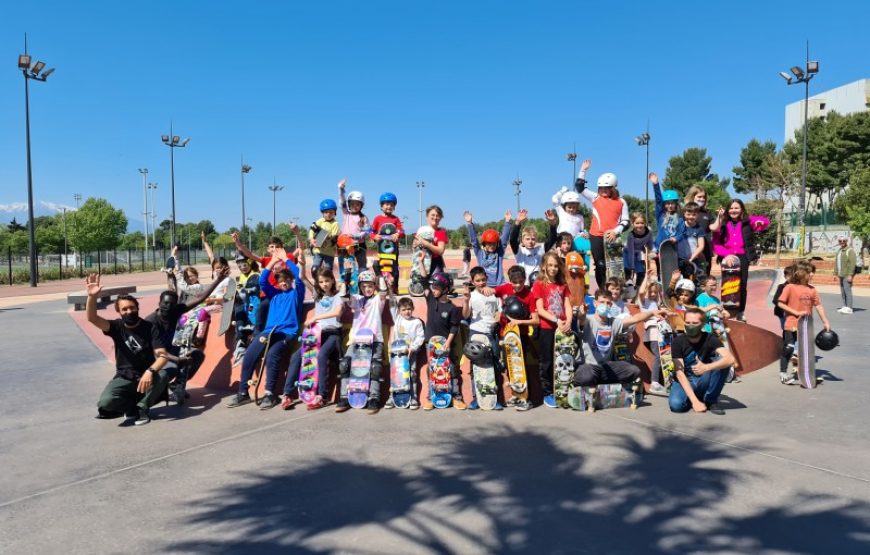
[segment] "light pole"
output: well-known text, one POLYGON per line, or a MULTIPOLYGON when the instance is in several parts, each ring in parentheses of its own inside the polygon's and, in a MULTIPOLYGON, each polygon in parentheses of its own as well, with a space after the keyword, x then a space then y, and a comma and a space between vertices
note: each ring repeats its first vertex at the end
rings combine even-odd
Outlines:
POLYGON ((516 189, 515 195, 517 198, 517 212, 519 212, 521 208, 520 207, 521 203, 520 202, 521 189, 522 181, 519 176, 511 183, 516 189))
POLYGON ((807 40, 806 65, 803 71, 798 65, 790 68, 791 75, 785 72, 778 73, 789 85, 801 83, 805 84, 804 116, 803 129, 803 147, 802 160, 801 183, 799 202, 799 256, 805 256, 805 246, 806 228, 805 224, 806 208, 807 155, 809 82, 819 72, 819 61, 809 61, 809 44, 807 40))
POLYGON ((171 121, 170 128, 170 135, 161 135, 161 140, 166 146, 170 147, 171 169, 171 244, 170 248, 175 245, 176 217, 175 203, 174 168, 174 152, 175 148, 186 147, 191 138, 186 138, 181 140, 179 136, 173 134, 173 127, 171 121))
POLYGON ((151 222, 151 243, 152 249, 156 249, 156 216, 154 200, 154 191, 158 188, 158 183, 148 183, 148 187, 150 194, 150 202, 151 210, 150 214, 151 222))
POLYGON ((143 179, 144 215, 144 233, 145 237, 144 246, 144 255, 147 260, 149 232, 148 227, 148 220, 149 216, 148 207, 148 189, 147 176, 149 172, 147 168, 141 168, 137 171, 142 175, 143 179))
MULTIPOLYGON (((73 196, 74 200, 76 203, 76 214, 79 208, 82 196, 80 193, 74 193, 73 196)), ((76 250, 78 254, 79 268, 81 274, 82 267, 82 254, 77 248, 76 250)), ((77 233, 78 232, 77 225, 77 219, 74 212, 73 224, 74 232, 78 238, 77 233)))
POLYGON ((419 196, 419 206, 418 210, 419 216, 419 226, 422 227, 423 223, 423 211, 422 196, 423 188, 425 188, 425 181, 421 180, 416 182, 416 187, 418 188, 419 196))
POLYGON ((402 216, 401 219, 403 223, 403 228, 405 229, 404 236, 404 245, 407 250, 408 244, 408 238, 409 234, 407 230, 407 223, 408 217, 406 216, 402 216))
POLYGON ((252 230, 251 225, 253 221, 253 219, 249 217, 245 220, 248 222, 248 240, 249 238, 248 245, 249 249, 253 249, 252 238, 252 230))
POLYGON ((64 206, 61 208, 62 212, 62 217, 64 240, 64 267, 68 267, 68 245, 66 223, 66 212, 68 208, 64 206))
POLYGON ((644 146, 646 149, 646 160, 645 183, 646 196, 645 207, 645 217, 648 226, 649 224, 649 145, 651 137, 649 133, 649 125, 647 125, 647 131, 636 137, 635 140, 638 146, 644 146))
POLYGON ((275 184, 275 180, 273 177, 273 185, 268 187, 269 190, 273 192, 273 221, 272 232, 274 236, 276 233, 276 198, 277 192, 283 190, 285 186, 279 186, 275 184))
MULTIPOLYGON (((245 208, 245 175, 251 171, 252 167, 244 163, 244 159, 242 155, 241 162, 241 167, 240 171, 241 179, 241 198, 242 220, 242 227, 240 228, 240 232, 244 230, 245 222, 247 221, 246 217, 245 208)), ((250 245, 247 246, 250 248, 250 245)))
POLYGON ((27 51, 27 42, 25 33, 25 52, 18 59, 18 68, 22 70, 25 86, 26 145, 27 175, 28 213, 29 254, 30 262, 30 287, 37 287, 37 271, 35 228, 33 201, 32 170, 31 157, 30 134, 29 101, 29 83, 31 79, 43 82, 54 72, 54 68, 44 70, 46 64, 40 60, 31 66, 31 58, 27 51))

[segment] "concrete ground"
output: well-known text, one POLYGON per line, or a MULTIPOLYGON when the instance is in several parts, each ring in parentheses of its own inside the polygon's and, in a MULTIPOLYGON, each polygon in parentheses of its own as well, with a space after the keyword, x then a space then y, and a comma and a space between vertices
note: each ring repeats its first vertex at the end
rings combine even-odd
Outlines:
POLYGON ((188 407, 156 407, 157 420, 144 427, 118 427, 119 421, 94 421, 96 397, 114 371, 70 319, 64 299, 3 299, 0 320, 4 325, 0 416, 0 553, 269 553, 281 550, 293 553, 870 553, 870 432, 866 399, 870 384, 866 362, 867 310, 847 317, 836 313, 838 298, 822 294, 842 346, 823 355, 817 366, 826 383, 811 391, 780 385, 775 366, 756 372, 725 388, 726 415, 669 413, 665 399, 652 397, 640 410, 616 409, 589 414, 541 408, 528 412, 384 411, 373 417, 356 410, 339 416, 330 410, 259 411, 255 406, 226 409, 221 402, 230 392, 195 390, 188 407))

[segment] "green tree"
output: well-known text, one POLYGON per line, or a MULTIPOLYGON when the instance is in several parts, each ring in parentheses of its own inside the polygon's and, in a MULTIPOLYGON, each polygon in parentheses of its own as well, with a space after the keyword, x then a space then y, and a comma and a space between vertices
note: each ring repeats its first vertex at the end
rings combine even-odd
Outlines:
POLYGON ((125 234, 121 239, 118 245, 118 249, 129 250, 140 250, 144 249, 145 241, 145 237, 143 233, 139 231, 125 234))
MULTIPOLYGON (((631 195, 621 195, 626 202, 628 206, 629 217, 636 212, 646 215, 647 213, 646 209, 647 207, 646 199, 642 199, 631 195)), ((654 208, 655 204, 654 199, 651 198, 649 202, 648 209, 649 218, 651 222, 647 221, 647 225, 652 228, 655 228, 655 210, 654 208)))
POLYGON ((108 250, 117 247, 127 228, 128 221, 122 210, 114 208, 106 199, 90 197, 86 200, 77 211, 75 224, 69 233, 70 243, 80 252, 89 252, 99 250, 108 250))
POLYGON ((676 190, 683 198, 691 186, 700 186, 707 192, 707 205, 711 211, 716 209, 720 206, 725 206, 730 198, 728 187, 730 179, 726 178, 720 179, 718 175, 711 172, 712 158, 708 156, 705 148, 694 147, 686 149, 681 155, 671 157, 665 175, 663 183, 664 188, 676 190))
POLYGON ((861 237, 863 243, 867 243, 870 238, 870 168, 864 168, 854 172, 850 180, 848 190, 836 201, 835 208, 845 219, 852 232, 861 237))
POLYGON ((59 254, 64 252, 64 242, 63 223, 61 214, 56 216, 41 216, 35 218, 35 228, 37 247, 38 252, 42 254, 59 254))
POLYGON ((6 226, 8 231, 11 232, 21 231, 26 229, 24 225, 18 223, 15 217, 13 217, 12 221, 6 226))
POLYGON ((769 156, 776 154, 776 144, 772 141, 760 142, 754 138, 741 150, 740 159, 740 164, 732 169, 734 176, 732 183, 735 191, 741 194, 755 193, 756 197, 763 197, 762 192, 757 189, 758 179, 769 156))

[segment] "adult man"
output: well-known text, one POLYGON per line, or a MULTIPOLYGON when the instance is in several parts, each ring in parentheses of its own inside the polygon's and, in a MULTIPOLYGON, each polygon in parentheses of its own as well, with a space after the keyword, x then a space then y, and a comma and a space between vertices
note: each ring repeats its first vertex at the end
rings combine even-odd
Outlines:
POLYGON ((856 252, 849 243, 848 237, 844 234, 839 236, 839 249, 836 254, 835 263, 835 273, 839 280, 841 295, 844 304, 837 312, 844 314, 852 314, 853 310, 852 283, 857 261, 857 256, 856 252))
POLYGON ((166 350, 156 326, 140 318, 138 300, 130 295, 120 295, 115 302, 115 310, 120 315, 119 319, 107 320, 98 315, 96 304, 102 288, 99 274, 90 274, 86 280, 87 297, 86 308, 88 321, 113 340, 116 362, 116 374, 104 389, 98 402, 98 419, 116 418, 126 414, 125 424, 143 425, 150 422, 149 408, 161 399, 170 380, 177 375, 177 367, 165 357, 166 350))
POLYGON ((676 335, 672 344, 672 356, 675 366, 677 383, 673 383, 669 397, 669 407, 672 412, 687 412, 690 408, 696 412, 709 412, 719 415, 724 414, 724 410, 717 403, 728 373, 728 369, 735 363, 734 357, 715 335, 703 331, 703 326, 706 320, 705 312, 697 307, 688 307, 685 313, 685 334, 676 335))

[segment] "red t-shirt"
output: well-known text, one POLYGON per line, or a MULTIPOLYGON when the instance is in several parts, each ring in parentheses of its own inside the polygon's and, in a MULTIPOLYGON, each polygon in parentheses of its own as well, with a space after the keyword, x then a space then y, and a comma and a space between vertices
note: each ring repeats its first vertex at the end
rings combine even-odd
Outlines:
MULTIPOLYGON (((543 301, 543 308, 548 311, 559 319, 565 319, 565 299, 569 294, 567 286, 554 283, 545 283, 541 281, 536 281, 532 289, 532 293, 536 303, 539 298, 543 301)), ((540 322, 541 329, 556 329, 556 324, 541 315, 540 322)))
MULTIPOLYGON (((273 286, 277 286, 274 275, 275 271, 286 267, 283 261, 278 261, 273 267, 268 277, 269 283, 273 286)), ((265 269, 271 260, 272 256, 266 256, 261 258, 257 261, 260 265, 261 269, 265 269)), ((287 257, 291 262, 296 263, 296 259, 292 254, 288 252, 287 257)))
MULTIPOLYGON (((502 299, 509 296, 515 296, 528 307, 530 315, 536 313, 536 307, 535 298, 530 287, 524 286, 519 292, 515 292, 512 284, 508 283, 497 286, 494 290, 497 297, 502 299)), ((502 311, 500 322, 502 326, 508 325, 508 320, 502 311)), ((528 333, 529 325, 520 326, 522 335, 528 333)))
POLYGON ((382 225, 390 223, 396 226, 399 235, 399 239, 402 239, 405 235, 401 219, 394 215, 389 216, 382 214, 377 215, 372 222, 372 231, 370 235, 373 241, 375 240, 375 236, 378 235, 378 231, 382 225))
MULTIPOLYGON (((446 230, 442 228, 435 229, 434 236, 433 245, 437 246, 443 243, 448 243, 448 236, 446 230)), ((440 256, 432 255, 431 272, 438 270, 445 271, 445 265, 443 255, 438 255, 440 256)))

